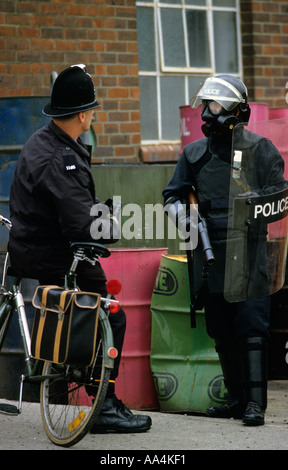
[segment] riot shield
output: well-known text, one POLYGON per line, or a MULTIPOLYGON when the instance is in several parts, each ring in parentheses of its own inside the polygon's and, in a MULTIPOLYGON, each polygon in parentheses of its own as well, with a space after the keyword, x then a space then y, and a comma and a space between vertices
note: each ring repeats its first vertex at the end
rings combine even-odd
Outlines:
MULTIPOLYGON (((284 143, 283 132, 288 133, 288 118, 272 121, 266 121, 255 123, 246 130, 243 124, 236 126, 233 132, 231 176, 230 181, 228 221, 224 288, 224 296, 228 302, 237 302, 250 300, 263 297, 272 294, 284 285, 287 253, 288 205, 288 185, 283 176, 283 160, 279 151, 284 143), (262 138, 267 137, 272 143, 262 138)), ((285 152, 281 152, 285 158, 286 149, 282 147, 285 152)))

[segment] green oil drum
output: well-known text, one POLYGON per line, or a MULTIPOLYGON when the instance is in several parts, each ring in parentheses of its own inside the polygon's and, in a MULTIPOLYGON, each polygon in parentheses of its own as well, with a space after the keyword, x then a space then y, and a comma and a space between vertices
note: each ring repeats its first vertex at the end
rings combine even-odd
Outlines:
POLYGON ((205 324, 205 312, 201 311, 196 311, 196 328, 190 328, 190 301, 187 257, 179 255, 162 255, 160 264, 151 301, 152 322, 150 363, 159 402, 160 410, 166 412, 181 412, 204 413, 207 407, 223 404, 227 399, 227 392, 225 388, 223 376, 214 342, 207 334, 205 324))

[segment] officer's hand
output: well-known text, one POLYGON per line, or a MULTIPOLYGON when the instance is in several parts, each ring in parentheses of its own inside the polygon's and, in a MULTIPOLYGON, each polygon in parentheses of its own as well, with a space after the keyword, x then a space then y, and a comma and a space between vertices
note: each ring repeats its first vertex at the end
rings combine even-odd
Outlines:
POLYGON ((187 213, 183 211, 183 212, 178 214, 178 224, 177 224, 180 231, 181 231, 185 238, 193 233, 194 230, 198 231, 198 220, 191 214, 187 213))

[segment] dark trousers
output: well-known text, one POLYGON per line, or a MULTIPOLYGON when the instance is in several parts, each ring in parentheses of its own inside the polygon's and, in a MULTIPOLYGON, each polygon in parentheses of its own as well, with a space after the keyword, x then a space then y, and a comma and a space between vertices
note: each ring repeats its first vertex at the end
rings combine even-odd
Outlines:
POLYGON ((232 341, 237 341, 244 338, 251 337, 263 337, 269 340, 270 313, 271 301, 270 297, 234 303, 227 302, 222 295, 209 295, 205 301, 206 328, 210 337, 220 339, 232 341))
POLYGON ((270 297, 236 303, 228 303, 222 296, 214 295, 206 299, 206 326, 208 334, 215 339, 216 347, 223 373, 225 383, 230 399, 238 401, 243 413, 249 402, 257 402, 265 411, 267 404, 267 345, 269 338, 270 312, 270 297))

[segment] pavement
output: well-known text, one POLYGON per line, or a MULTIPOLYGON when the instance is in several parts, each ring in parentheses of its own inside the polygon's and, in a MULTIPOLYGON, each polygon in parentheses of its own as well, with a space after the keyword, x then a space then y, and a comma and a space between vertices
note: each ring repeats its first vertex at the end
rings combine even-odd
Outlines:
MULTIPOLYGON (((138 464, 172 464, 187 465, 192 457, 192 451, 257 450, 266 450, 273 451, 288 450, 288 380, 275 380, 268 383, 268 407, 266 413, 265 426, 249 427, 243 425, 241 420, 209 418, 201 415, 192 415, 154 411, 135 411, 135 413, 150 414, 153 423, 151 428, 147 433, 122 434, 86 435, 82 441, 68 449, 56 446, 48 439, 42 426, 40 408, 38 403, 23 402, 21 414, 14 417, 0 414, 0 450, 14 451, 35 450, 76 452, 74 451, 94 451, 93 456, 98 464, 121 464, 129 467, 138 464)), ((2 403, 7 401, 0 399, 2 403)))

